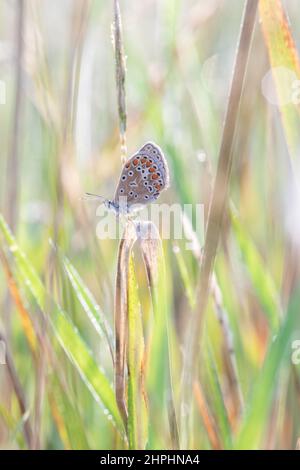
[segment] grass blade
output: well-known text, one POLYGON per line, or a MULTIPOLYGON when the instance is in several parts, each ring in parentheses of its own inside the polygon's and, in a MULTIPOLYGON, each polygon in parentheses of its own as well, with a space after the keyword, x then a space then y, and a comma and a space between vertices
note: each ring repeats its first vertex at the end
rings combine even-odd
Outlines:
MULTIPOLYGON (((60 306, 50 299, 51 311, 49 319, 54 330, 56 336, 65 352, 73 364, 77 369, 84 382, 91 392, 97 402, 102 404, 107 411, 107 415, 112 417, 112 418, 121 433, 123 429, 122 421, 118 409, 112 387, 103 370, 99 367, 90 351, 77 330, 60 306)), ((44 311, 48 299, 46 291, 33 267, 17 244, 3 217, 0 214, 0 229, 15 261, 17 271, 32 294, 42 311, 44 311)))
POLYGON ((125 79, 126 77, 126 65, 122 34, 122 24, 119 4, 118 0, 114 0, 114 14, 113 35, 113 41, 115 52, 115 63, 116 83, 118 106, 119 126, 120 130, 121 152, 121 156, 123 163, 126 161, 126 128, 127 122, 126 99, 125 79))
POLYGON ((97 332, 102 338, 103 334, 107 341, 113 359, 113 337, 112 332, 100 307, 97 303, 92 294, 88 288, 84 283, 78 272, 67 257, 62 255, 62 261, 66 272, 76 296, 79 301, 92 324, 97 332))
POLYGON ((136 281, 132 256, 129 263, 128 279, 128 369, 128 428, 129 444, 131 449, 144 449, 147 442, 147 429, 148 413, 145 393, 144 374, 144 349, 143 328, 141 314, 141 308, 138 296, 138 287, 136 281))
POLYGON ((136 240, 136 233, 133 225, 129 222, 126 226, 119 247, 116 281, 115 304, 115 384, 115 389, 116 397, 119 409, 125 425, 127 422, 128 414, 126 405, 125 388, 126 356, 128 337, 128 321, 127 317, 128 313, 128 275, 129 261, 132 247, 136 240))

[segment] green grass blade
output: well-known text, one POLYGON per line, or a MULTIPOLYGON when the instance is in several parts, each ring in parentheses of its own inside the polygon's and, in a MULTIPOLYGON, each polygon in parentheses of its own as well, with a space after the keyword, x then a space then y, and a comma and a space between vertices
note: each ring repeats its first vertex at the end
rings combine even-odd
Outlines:
MULTIPOLYGON (((84 382, 91 392, 97 402, 104 406, 104 410, 108 417, 112 419, 120 431, 123 431, 122 421, 117 406, 114 393, 111 385, 103 370, 99 367, 90 351, 76 328, 58 304, 51 300, 51 315, 49 315, 49 319, 54 330, 55 334, 64 350, 72 363, 77 369, 84 382)), ((3 217, 0 214, 0 229, 11 252, 15 261, 17 270, 24 282, 24 284, 30 291, 35 299, 41 310, 45 309, 46 302, 49 302, 46 291, 36 272, 31 264, 19 247, 3 217)))
POLYGON ((62 255, 61 257, 65 270, 70 281, 72 287, 76 296, 79 301, 92 324, 97 332, 102 338, 103 334, 107 341, 112 355, 113 355, 113 337, 111 329, 106 320, 104 314, 92 294, 88 288, 84 283, 78 272, 67 257, 62 255))
POLYGON ((133 261, 131 257, 130 261, 128 275, 128 329, 129 333, 128 338, 128 426, 129 444, 131 449, 144 449, 147 442, 147 429, 148 423, 147 408, 145 400, 144 379, 144 347, 143 330, 141 314, 141 309, 138 294, 138 289, 135 276, 133 261))

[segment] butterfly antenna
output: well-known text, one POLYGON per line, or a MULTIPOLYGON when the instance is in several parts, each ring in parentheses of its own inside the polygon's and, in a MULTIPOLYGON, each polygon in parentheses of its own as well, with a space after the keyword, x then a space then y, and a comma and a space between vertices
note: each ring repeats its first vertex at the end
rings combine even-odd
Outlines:
POLYGON ((103 201, 107 200, 106 199, 106 198, 100 195, 95 194, 91 193, 85 193, 85 195, 81 198, 85 200, 101 199, 103 201))

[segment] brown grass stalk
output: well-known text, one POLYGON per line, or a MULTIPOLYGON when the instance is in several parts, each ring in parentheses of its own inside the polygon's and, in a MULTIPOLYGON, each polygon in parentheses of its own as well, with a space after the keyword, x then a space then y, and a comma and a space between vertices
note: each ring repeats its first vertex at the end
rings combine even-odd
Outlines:
POLYGON ((190 364, 191 370, 193 364, 193 375, 196 376, 198 372, 197 366, 199 357, 199 344, 203 327, 204 314, 207 306, 211 283, 211 279, 216 255, 222 229, 223 217, 227 206, 229 186, 233 155, 233 147, 234 139, 237 123, 238 114, 246 71, 248 59, 255 22, 258 0, 247 0, 245 6, 235 62, 233 75, 227 108, 218 160, 218 166, 210 206, 202 261, 200 271, 200 280, 197 292, 197 311, 193 318, 192 331, 192 338, 190 354, 190 364))

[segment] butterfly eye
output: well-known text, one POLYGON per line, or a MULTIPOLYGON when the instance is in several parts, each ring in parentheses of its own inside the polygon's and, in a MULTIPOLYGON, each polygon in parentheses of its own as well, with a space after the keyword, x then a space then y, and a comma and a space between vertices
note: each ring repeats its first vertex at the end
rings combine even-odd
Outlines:
POLYGON ((133 176, 133 171, 130 170, 128 173, 129 176, 133 176))
POLYGON ((134 197, 136 200, 138 198, 138 194, 135 194, 134 197))
POLYGON ((157 153, 156 149, 153 149, 153 154, 156 154, 157 153))
POLYGON ((141 166, 138 166, 137 169, 137 171, 141 171, 142 170, 141 166))
POLYGON ((146 180, 147 178, 147 176, 144 176, 143 179, 146 180))
POLYGON ((146 180, 144 183, 144 186, 147 186, 148 184, 148 182, 146 180))
POLYGON ((149 199, 149 196, 147 195, 144 196, 145 199, 149 199))
MULTIPOLYGON (((121 179, 123 180, 121 181, 125 181, 126 179, 126 175, 123 175, 121 179)), ((129 173, 130 173, 130 172, 129 171, 129 173)))
POLYGON ((122 187, 120 190, 120 193, 124 193, 124 189, 122 187))
POLYGON ((133 191, 130 191, 129 194, 129 196, 133 196, 134 192, 133 194, 133 191))

